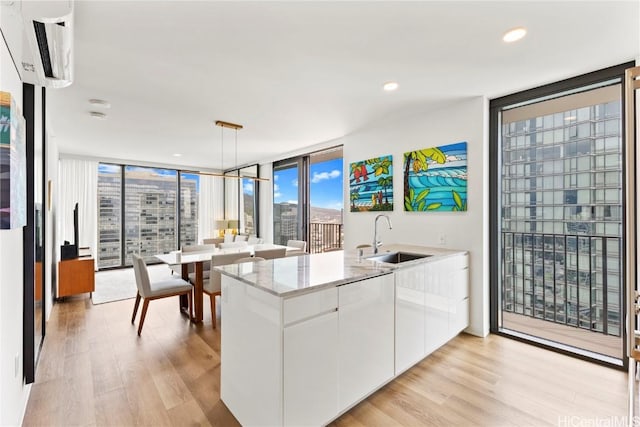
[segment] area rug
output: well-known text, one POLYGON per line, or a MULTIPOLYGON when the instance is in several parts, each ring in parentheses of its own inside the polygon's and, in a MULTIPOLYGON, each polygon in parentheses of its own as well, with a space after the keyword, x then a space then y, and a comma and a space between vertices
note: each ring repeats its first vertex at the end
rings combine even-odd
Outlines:
MULTIPOLYGON (((122 269, 102 271, 95 273, 95 290, 92 295, 92 300, 93 304, 100 304, 132 298, 136 296, 137 290, 133 268, 126 268, 122 269)), ((149 277, 151 282, 171 277, 171 271, 166 264, 148 266, 149 277)))

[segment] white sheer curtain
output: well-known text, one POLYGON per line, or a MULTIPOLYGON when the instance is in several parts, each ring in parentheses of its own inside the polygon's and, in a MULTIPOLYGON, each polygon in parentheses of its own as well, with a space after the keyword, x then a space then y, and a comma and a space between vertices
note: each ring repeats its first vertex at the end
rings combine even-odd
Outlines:
POLYGON ((223 199, 224 195, 223 178, 204 175, 200 175, 198 198, 198 241, 201 242, 204 238, 217 237, 217 231, 215 227, 215 221, 224 218, 223 199))
POLYGON ((229 220, 239 220, 238 215, 239 192, 240 186, 240 179, 227 179, 224 185, 225 191, 225 218, 229 220))
POLYGON ((73 243, 74 233, 73 210, 77 202, 79 206, 79 247, 90 247, 92 255, 96 256, 98 248, 97 241, 97 175, 98 163, 94 161, 73 159, 61 159, 59 163, 58 209, 59 215, 57 236, 58 236, 60 246, 66 240, 73 243))

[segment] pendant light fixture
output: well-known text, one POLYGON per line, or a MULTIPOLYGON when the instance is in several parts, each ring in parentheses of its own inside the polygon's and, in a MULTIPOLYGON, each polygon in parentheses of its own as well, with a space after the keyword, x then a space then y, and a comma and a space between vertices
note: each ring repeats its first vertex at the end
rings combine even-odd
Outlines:
POLYGON ((242 125, 224 121, 218 120, 214 124, 221 127, 221 140, 220 167, 221 173, 216 173, 196 171, 184 171, 186 172, 195 173, 203 175, 233 179, 249 179, 255 181, 269 181, 269 179, 255 176, 248 176, 240 175, 239 171, 237 158, 238 152, 238 145, 237 136, 238 130, 243 129, 242 125), (229 175, 224 172, 224 166, 223 162, 224 152, 224 128, 234 129, 235 137, 235 155, 234 170, 238 171, 238 175, 229 175))

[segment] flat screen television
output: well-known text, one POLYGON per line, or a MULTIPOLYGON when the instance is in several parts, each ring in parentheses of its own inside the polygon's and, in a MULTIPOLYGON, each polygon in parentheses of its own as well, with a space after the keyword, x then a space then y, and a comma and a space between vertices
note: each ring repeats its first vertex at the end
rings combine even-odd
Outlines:
POLYGON ((74 229, 73 244, 71 244, 66 240, 61 247, 61 260, 73 259, 78 258, 79 250, 78 252, 79 244, 79 227, 78 212, 79 210, 78 203, 76 203, 73 211, 74 229))
POLYGON ((76 257, 78 256, 79 240, 79 230, 78 209, 78 203, 75 204, 74 213, 74 244, 76 247, 76 257))

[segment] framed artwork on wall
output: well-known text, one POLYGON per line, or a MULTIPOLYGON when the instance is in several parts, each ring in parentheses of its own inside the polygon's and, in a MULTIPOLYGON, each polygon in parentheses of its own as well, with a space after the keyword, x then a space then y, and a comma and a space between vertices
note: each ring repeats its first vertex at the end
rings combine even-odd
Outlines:
POLYGON ((27 178, 26 163, 25 121, 14 99, 9 92, 0 91, 0 229, 11 229, 26 226, 26 182, 27 178))
POLYGON ((349 176, 350 212, 377 211, 393 211, 393 177, 392 156, 388 155, 351 163, 350 162, 349 176))
POLYGON ((423 149, 404 153, 403 171, 404 185, 404 211, 439 211, 458 212, 467 210, 467 142, 459 142, 454 144, 423 149))

